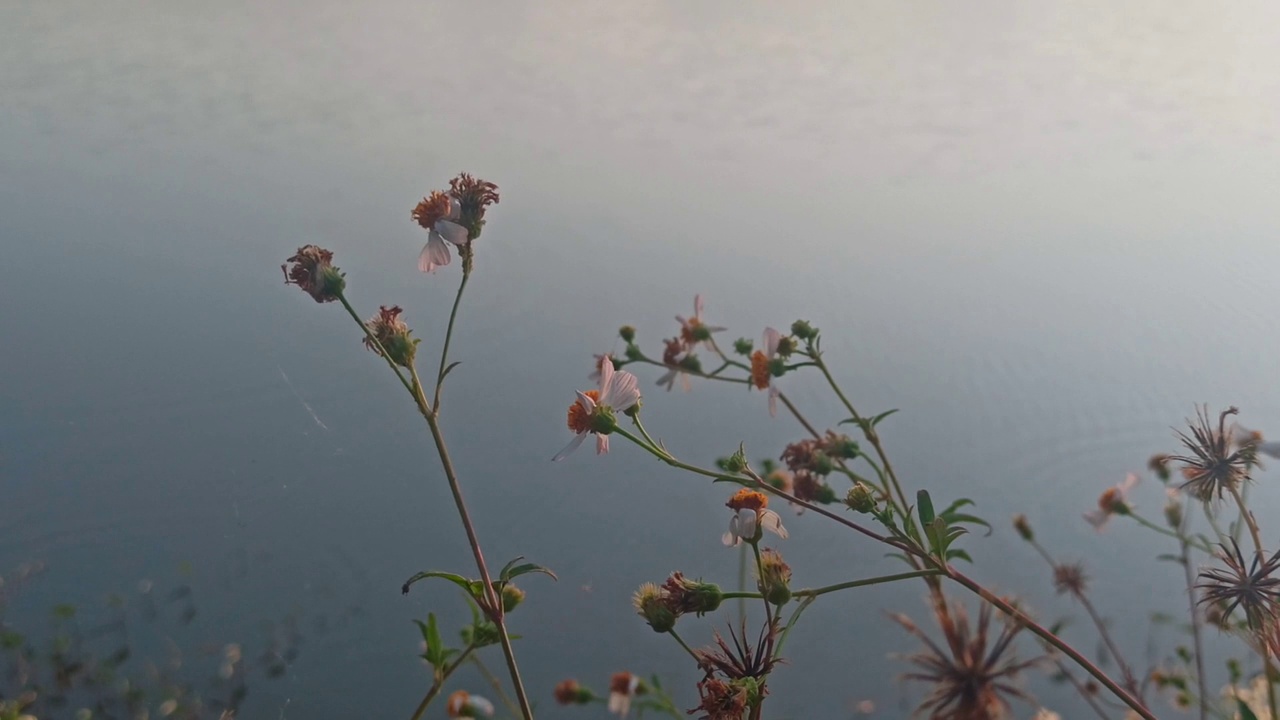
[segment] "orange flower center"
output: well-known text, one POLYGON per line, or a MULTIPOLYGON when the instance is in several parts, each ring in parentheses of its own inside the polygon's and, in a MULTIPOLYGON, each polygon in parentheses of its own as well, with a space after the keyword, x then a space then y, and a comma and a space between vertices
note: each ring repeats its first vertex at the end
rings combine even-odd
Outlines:
POLYGON ((697 330, 702 324, 700 320, 696 318, 692 318, 685 322, 681 329, 681 337, 686 345, 690 347, 694 346, 698 341, 695 334, 697 330))
POLYGON ((435 226, 436 222, 449 216, 451 208, 450 197, 441 191, 433 191, 430 196, 423 199, 414 209, 411 214, 412 218, 424 228, 430 230, 435 226))
MULTIPOLYGON (((581 402, 576 401, 568 408, 567 419, 567 424, 570 430, 578 434, 590 431, 591 427, 590 421, 591 417, 590 412, 586 409, 581 402)), ((584 391, 583 394, 598 402, 599 398, 599 391, 595 390, 584 391)))
POLYGON ((768 501, 767 497, 762 493, 750 490, 744 488, 738 491, 725 505, 734 511, 745 509, 759 510, 767 507, 768 501))
POLYGON ((1117 504, 1120 501, 1120 493, 1115 487, 1108 488, 1099 496, 1098 505, 1101 510, 1106 513, 1113 513, 1117 504))
POLYGON ((769 360, 763 351, 757 349, 751 356, 751 379, 756 388, 762 390, 769 387, 771 374, 769 364, 769 360))

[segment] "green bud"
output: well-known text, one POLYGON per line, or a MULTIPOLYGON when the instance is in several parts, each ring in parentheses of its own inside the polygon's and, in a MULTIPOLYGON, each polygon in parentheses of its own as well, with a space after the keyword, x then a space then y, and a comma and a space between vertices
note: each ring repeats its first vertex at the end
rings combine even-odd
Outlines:
POLYGON ((633 604, 637 612, 655 632, 664 633, 673 629, 678 617, 665 600, 664 591, 653 583, 644 583, 633 596, 633 604))
POLYGON ((617 423, 612 408, 602 405, 597 405, 590 419, 591 430, 601 435, 608 435, 617 429, 617 423))
POLYGON ((823 476, 829 475, 834 469, 834 464, 830 457, 824 452, 820 451, 816 451, 812 456, 811 461, 812 472, 818 475, 823 476))
POLYGON ((700 616, 706 613, 717 611, 723 600, 723 592, 717 584, 698 582, 690 592, 692 606, 695 613, 700 616))
POLYGON ((739 338, 734 343, 734 352, 739 355, 746 356, 752 355, 753 347, 753 341, 746 338, 739 338))
POLYGON ((792 593, 789 587, 792 571, 777 550, 767 548, 761 552, 758 583, 758 588, 768 603, 778 606, 786 604, 792 598, 792 593))
POLYGON ((1182 504, 1176 501, 1170 501, 1165 506, 1164 511, 1164 515, 1169 527, 1176 530, 1181 527, 1183 519, 1182 504))
POLYGON ((508 582, 502 589, 501 595, 503 608, 504 612, 509 613, 522 603, 526 596, 525 592, 508 582))
POLYGON ((707 326, 699 323, 692 327, 692 335, 695 341, 705 341, 710 340, 712 336, 710 331, 707 326))
POLYGON ((798 350, 798 344, 794 337, 785 336, 779 339, 777 350, 777 354, 782 358, 786 358, 790 356, 798 350))
POLYGON ((777 357, 769 362, 769 368, 770 374, 774 377, 781 377, 786 373, 787 369, 786 362, 783 357, 777 357))
POLYGON ((829 485, 823 484, 819 485, 814 495, 814 499, 817 503, 825 505, 835 502, 836 498, 836 493, 829 485))
POLYGON ((633 343, 636 336, 636 329, 632 326, 628 325, 624 325, 619 328, 619 335, 623 341, 629 344, 633 343))
POLYGON ((797 320, 792 324, 791 329, 792 334, 797 338, 801 340, 805 340, 810 339, 816 336, 817 332, 806 320, 797 320))
POLYGON ((749 466, 743 449, 740 445, 739 450, 733 455, 726 459, 723 469, 732 473, 739 473, 745 470, 749 466))
POLYGON ((853 459, 858 457, 861 453, 859 444, 847 436, 842 435, 825 442, 826 452, 833 456, 844 459, 853 459))
POLYGON ((702 373, 702 366, 698 357, 692 354, 689 354, 680 360, 679 365, 681 368, 694 373, 702 373))
POLYGON ((625 410, 624 414, 628 417, 634 418, 638 416, 643 404, 643 398, 638 398, 635 404, 625 410))
POLYGON ((876 501, 873 491, 864 483, 860 482, 856 482, 848 492, 845 499, 845 504, 853 511, 865 514, 873 512, 876 508, 876 501))
POLYGON ((1022 539, 1029 542, 1034 540, 1034 534, 1027 518, 1024 514, 1018 514, 1013 517, 1013 526, 1022 539))
POLYGON ((625 349, 624 355, 628 360, 635 361, 640 360, 643 356, 641 349, 636 345, 630 342, 625 349))

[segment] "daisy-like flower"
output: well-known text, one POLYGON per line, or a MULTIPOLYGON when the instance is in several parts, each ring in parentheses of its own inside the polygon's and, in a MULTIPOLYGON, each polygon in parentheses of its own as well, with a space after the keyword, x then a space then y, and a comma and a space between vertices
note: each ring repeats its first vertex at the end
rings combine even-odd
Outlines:
POLYGON ((459 690, 450 694, 446 707, 449 718, 471 718, 492 717, 494 713, 494 706, 490 701, 482 697, 470 694, 464 690, 459 690))
POLYGON ((1099 496, 1096 510, 1084 514, 1084 518, 1097 530, 1100 532, 1113 515, 1127 515, 1131 513, 1132 509, 1127 499, 1128 494, 1139 481, 1139 477, 1133 473, 1129 473, 1123 482, 1106 490, 1099 496))
POLYGON ((633 697, 643 691, 641 678, 629 672, 617 672, 612 676, 610 684, 610 692, 608 700, 608 712, 624 717, 629 713, 633 697))
POLYGON ((766 529, 784 539, 789 535, 782 525, 780 517, 776 512, 767 509, 768 499, 764 494, 744 488, 738 491, 725 505, 735 511, 730 520, 729 531, 722 536, 722 542, 727 546, 735 547, 744 541, 757 542, 766 529))
POLYGON ((456 221, 460 220, 461 207, 459 201, 440 191, 434 191, 416 206, 411 214, 412 219, 429 232, 429 238, 419 257, 418 266, 421 271, 429 273, 442 266, 448 265, 451 261, 450 253, 445 241, 460 246, 469 241, 468 230, 456 221))
POLYGON ((672 390, 677 379, 681 382, 682 390, 688 393, 691 389, 690 377, 684 365, 691 356, 687 351, 683 341, 679 336, 665 341, 665 347, 663 355, 663 363, 669 370, 657 380, 657 385, 665 387, 668 391, 672 390))
POLYGON ((782 336, 777 330, 771 327, 767 327, 764 332, 762 338, 763 349, 759 349, 753 352, 750 358, 751 362, 751 381, 755 388, 762 390, 768 390, 769 410, 771 416, 776 416, 778 390, 772 381, 775 361, 782 336))
POLYGON ((606 454, 609 449, 608 435, 616 429, 615 413, 628 411, 640 402, 640 394, 636 377, 627 371, 615 371, 611 359, 605 356, 600 362, 600 390, 577 391, 577 399, 570 407, 567 414, 567 426, 576 433, 575 437, 552 461, 559 461, 571 454, 591 434, 596 435, 597 454, 606 454))
POLYGON ((614 362, 611 352, 605 354, 593 354, 594 362, 594 370, 588 377, 588 379, 595 382, 599 382, 602 376, 602 372, 601 368, 604 361, 607 357, 611 363, 614 362))
POLYGON ((703 307, 702 295, 695 295, 694 304, 694 315, 687 319, 679 315, 675 318, 681 325, 681 331, 680 338, 685 348, 691 350, 699 343, 705 343, 708 349, 713 349, 712 333, 726 330, 724 327, 706 325, 702 319, 703 307))

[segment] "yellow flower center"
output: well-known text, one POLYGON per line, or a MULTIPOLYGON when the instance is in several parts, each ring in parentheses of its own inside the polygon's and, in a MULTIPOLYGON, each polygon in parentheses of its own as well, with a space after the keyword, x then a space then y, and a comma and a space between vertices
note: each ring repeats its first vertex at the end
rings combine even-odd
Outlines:
MULTIPOLYGON (((568 408, 567 419, 567 424, 570 430, 578 434, 591 431, 591 414, 580 402, 576 401, 568 408)), ((598 403, 599 397, 599 391, 594 390, 590 390, 582 393, 598 403)))
POLYGON ((767 507, 768 499, 764 494, 744 488, 738 491, 725 505, 735 511, 745 509, 759 510, 767 507))
POLYGON ((751 356, 751 379, 756 388, 762 390, 769 387, 771 374, 769 364, 769 360, 763 351, 757 349, 751 356))

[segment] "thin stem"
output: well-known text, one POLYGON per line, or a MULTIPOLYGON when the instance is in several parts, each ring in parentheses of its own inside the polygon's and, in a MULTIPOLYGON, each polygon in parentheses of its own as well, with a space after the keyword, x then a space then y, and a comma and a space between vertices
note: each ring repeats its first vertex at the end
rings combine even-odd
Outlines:
POLYGON ((1140 696, 1140 690, 1136 679, 1130 667, 1116 645, 1105 623, 1085 593, 1077 591, 1071 592, 1085 609, 1097 629, 1099 634, 1108 650, 1118 665, 1124 677, 1126 685, 1131 693, 1140 696))
MULTIPOLYGON (((745 623, 747 614, 746 602, 745 598, 749 596, 753 597, 758 596, 758 593, 749 593, 746 591, 747 573, 747 555, 745 547, 739 547, 738 585, 739 592, 732 594, 740 599, 738 605, 740 620, 745 623)), ((728 593, 725 597, 729 597, 728 593)))
POLYGON ((503 688, 500 679, 493 674, 482 660, 479 655, 472 655, 471 661, 494 690, 498 698, 504 705, 513 717, 521 714, 519 709, 503 688))
POLYGON ((364 321, 360 318, 344 295, 340 293, 338 299, 355 322, 361 327, 369 341, 379 350, 378 354, 382 357, 404 386, 406 390, 413 394, 413 389, 409 382, 404 376, 397 364, 393 361, 364 321))
POLYGON ((435 679, 432 685, 422 699, 409 720, 419 720, 429 705, 442 689, 446 681, 468 657, 475 648, 475 644, 469 644, 462 652, 454 662, 446 666, 435 679))
MULTIPOLYGON (((1236 485, 1229 485, 1229 491, 1236 502, 1243 520, 1248 526, 1255 548, 1258 563, 1266 562, 1259 529, 1240 492, 1236 485)), ((1275 668, 1272 658, 1272 654, 1266 644, 1262 642, 1260 650, 1264 663, 1264 677, 1267 681, 1268 701, 1271 718, 1280 716, 1277 712, 1278 702, 1274 681, 1275 673, 1275 668)))
POLYGON ((697 662, 700 662, 698 655, 690 647, 679 635, 673 628, 666 632, 697 662))
POLYGON ((891 575, 868 578, 844 582, 812 589, 801 589, 793 592, 794 597, 815 597, 832 592, 853 588, 893 582, 906 579, 945 574, 939 569, 928 569, 891 575))
POLYGON ((1063 662, 1055 657, 1053 661, 1056 666, 1063 677, 1065 677, 1077 692, 1086 702, 1095 713, 1103 720, 1109 720, 1109 717, 1105 710, 1100 706, 1094 697, 1094 693, 1090 692, 1088 688, 1080 682, 1063 662))
POLYGON ((1188 499, 1184 504, 1184 510, 1179 529, 1180 560, 1183 567, 1187 590, 1196 664, 1197 682, 1199 690, 1199 710, 1200 720, 1207 720, 1208 710, 1208 691, 1204 668, 1202 636, 1202 629, 1195 588, 1195 577, 1189 553, 1190 544, 1186 532, 1190 515, 1188 499))
MULTIPOLYGON (((1155 531, 1167 536, 1177 539, 1181 542, 1185 539, 1178 533, 1161 526, 1135 513, 1129 512, 1127 515, 1144 527, 1155 531)), ((1194 538, 1186 537, 1185 541, 1189 544, 1198 549, 1207 553, 1212 553, 1212 549, 1204 544, 1194 542, 1194 538)))
POLYGON ((442 386, 447 368, 447 357, 456 318, 461 298, 470 276, 470 267, 464 267, 464 272, 453 303, 442 348, 433 401, 433 406, 438 415, 440 406, 442 386))

